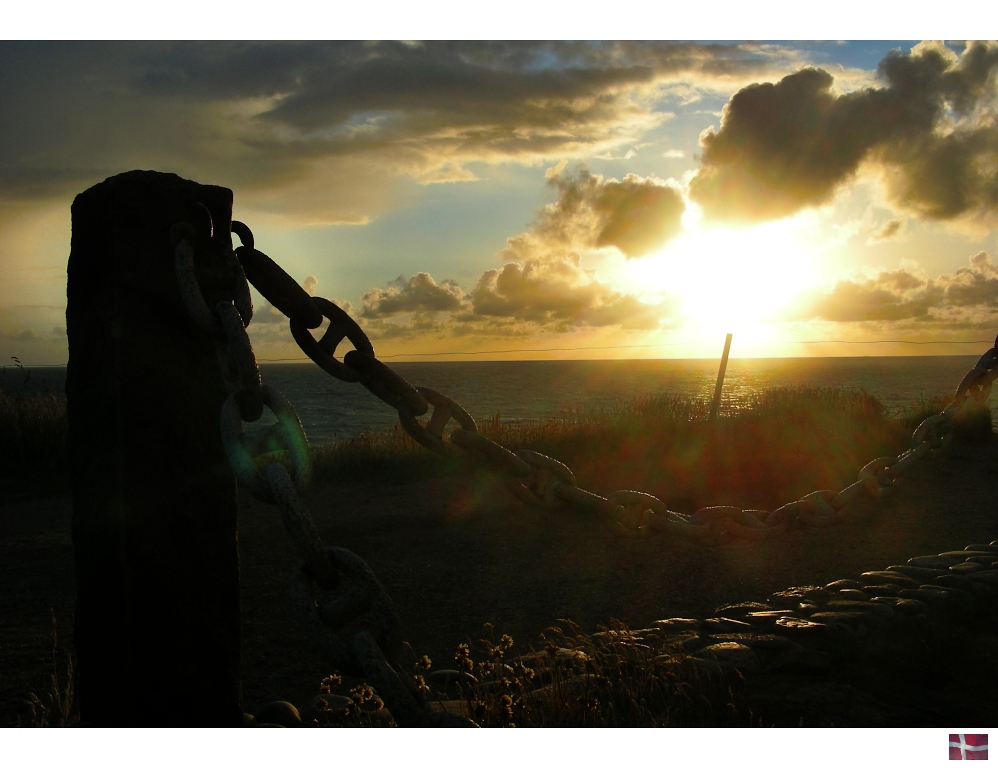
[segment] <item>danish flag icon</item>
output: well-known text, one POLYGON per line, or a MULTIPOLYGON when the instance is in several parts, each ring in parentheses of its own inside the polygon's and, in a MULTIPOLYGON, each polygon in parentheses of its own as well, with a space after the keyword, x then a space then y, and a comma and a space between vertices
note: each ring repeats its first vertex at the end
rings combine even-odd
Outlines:
POLYGON ((949 734, 949 760, 988 760, 988 734, 949 734))

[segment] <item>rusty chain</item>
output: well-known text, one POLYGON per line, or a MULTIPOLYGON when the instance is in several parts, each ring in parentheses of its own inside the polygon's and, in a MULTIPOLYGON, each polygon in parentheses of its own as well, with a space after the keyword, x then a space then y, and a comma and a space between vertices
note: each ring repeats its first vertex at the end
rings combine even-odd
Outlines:
POLYGON ((511 451, 479 433, 474 419, 457 402, 430 388, 414 387, 378 359, 366 333, 349 314, 328 299, 311 296, 270 257, 256 249, 252 232, 244 223, 232 221, 232 231, 243 243, 231 252, 239 264, 230 299, 210 312, 198 288, 193 267, 197 238, 190 224, 174 227, 177 273, 181 296, 194 324, 217 339, 219 359, 230 394, 222 410, 222 431, 228 457, 242 485, 258 499, 276 504, 305 561, 292 577, 292 596, 299 618, 328 656, 345 670, 361 670, 393 699, 389 708, 409 724, 463 724, 428 709, 422 695, 390 666, 397 639, 398 619, 388 595, 363 560, 344 549, 324 546, 300 498, 310 471, 307 440, 292 407, 276 390, 262 386, 245 329, 251 316, 246 281, 289 319, 292 337, 307 356, 329 374, 344 382, 359 383, 397 412, 401 426, 420 445, 443 456, 466 458, 501 475, 506 488, 522 502, 547 509, 573 509, 595 513, 615 536, 641 538, 664 534, 704 545, 716 545, 737 539, 759 540, 777 537, 802 527, 828 527, 849 517, 848 506, 863 496, 879 498, 892 493, 900 477, 925 456, 938 454, 950 444, 958 415, 985 401, 998 374, 998 353, 993 346, 961 381, 952 403, 940 413, 927 418, 913 431, 911 447, 900 455, 875 458, 860 470, 856 481, 840 491, 817 490, 771 511, 727 506, 705 507, 688 516, 669 510, 661 499, 635 490, 619 490, 604 497, 578 487, 573 471, 555 459, 530 450, 511 451), (274 459, 263 473, 256 468, 258 446, 275 440, 287 448, 293 468, 290 474, 274 459), (273 410, 279 421, 262 440, 249 441, 241 432, 241 422, 259 419, 258 405, 273 410), (336 588, 339 572, 353 579, 351 590, 319 609, 312 595, 313 582, 324 589, 336 588), (376 629, 357 633, 349 644, 332 632, 362 614, 371 614, 376 629), (355 347, 340 360, 334 355, 345 338, 355 347), (311 333, 326 318, 330 323, 318 341, 311 333), (445 433, 451 419, 457 426, 445 433))

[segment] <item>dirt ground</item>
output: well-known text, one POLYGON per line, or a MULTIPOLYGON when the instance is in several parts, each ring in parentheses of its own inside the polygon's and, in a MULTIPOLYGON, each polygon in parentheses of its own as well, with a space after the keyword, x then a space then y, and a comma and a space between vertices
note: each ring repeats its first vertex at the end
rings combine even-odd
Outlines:
MULTIPOLYGON (((443 476, 400 482, 387 477, 313 485, 305 498, 326 544, 346 547, 366 559, 393 598, 403 621, 404 636, 418 653, 430 655, 435 668, 451 667, 456 644, 476 637, 486 621, 512 636, 522 650, 558 618, 570 618, 589 631, 616 618, 635 628, 669 616, 701 617, 724 603, 764 598, 791 585, 824 583, 924 555, 998 539, 998 442, 956 447, 948 456, 926 459, 904 477, 897 492, 883 499, 858 501, 856 519, 835 528, 803 530, 769 542, 740 541, 718 548, 703 548, 681 541, 616 539, 586 515, 529 510, 483 475, 443 476)), ((0 726, 13 725, 28 692, 46 690, 52 665, 50 612, 55 611, 62 645, 69 642, 73 624, 74 588, 70 498, 64 495, 0 503, 0 726)), ((277 698, 303 705, 319 692, 319 680, 334 670, 310 648, 297 629, 287 597, 288 576, 298 560, 276 509, 243 496, 240 500, 240 547, 243 624, 243 706, 248 713, 277 698)))

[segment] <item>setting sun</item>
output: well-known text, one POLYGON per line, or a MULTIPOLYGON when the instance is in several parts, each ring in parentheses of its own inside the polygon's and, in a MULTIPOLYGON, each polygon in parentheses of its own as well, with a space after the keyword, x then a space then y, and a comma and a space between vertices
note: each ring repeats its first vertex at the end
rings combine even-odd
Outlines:
POLYGON ((663 291, 676 297, 682 319, 704 331, 723 331, 760 322, 776 314, 803 290, 814 285, 817 279, 813 254, 798 235, 800 226, 791 219, 742 229, 709 227, 698 224, 687 230, 661 252, 645 260, 628 262, 625 266, 626 280, 633 289, 650 292, 663 291))

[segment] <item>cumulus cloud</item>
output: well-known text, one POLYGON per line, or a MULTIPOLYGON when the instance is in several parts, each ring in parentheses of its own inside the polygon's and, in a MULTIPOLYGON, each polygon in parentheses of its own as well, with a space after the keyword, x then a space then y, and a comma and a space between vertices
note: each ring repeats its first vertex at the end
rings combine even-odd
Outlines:
POLYGON ((993 318, 998 308, 998 268, 987 253, 982 251, 971 257, 969 265, 930 280, 904 269, 881 273, 874 279, 840 281, 828 292, 813 291, 802 295, 786 314, 785 319, 821 319, 838 322, 920 320, 957 326, 973 319, 993 318))
POLYGON ((422 313, 445 312, 453 312, 462 308, 466 302, 464 291, 454 281, 446 280, 437 284, 431 275, 425 272, 421 272, 406 280, 402 275, 389 283, 386 289, 374 288, 363 295, 361 315, 368 318, 392 316, 400 313, 415 312, 422 313))
POLYGON ((960 56, 938 43, 917 45, 909 54, 894 50, 878 66, 879 87, 866 87, 846 94, 836 91, 832 75, 820 69, 804 68, 773 83, 756 83, 737 92, 725 106, 719 131, 712 127, 701 134, 702 166, 691 181, 690 195, 714 219, 755 221, 782 217, 825 202, 866 163, 882 171, 892 204, 923 217, 942 220, 965 216, 993 218, 998 209, 998 124, 994 110, 998 72, 998 43, 970 43, 960 56))
POLYGON ((582 326, 601 327, 615 325, 623 328, 649 330, 657 327, 662 319, 663 307, 645 304, 630 295, 619 293, 597 279, 594 271, 583 268, 579 254, 569 253, 525 260, 521 263, 509 263, 500 269, 490 270, 483 274, 472 293, 473 315, 513 319, 559 330, 582 326))

